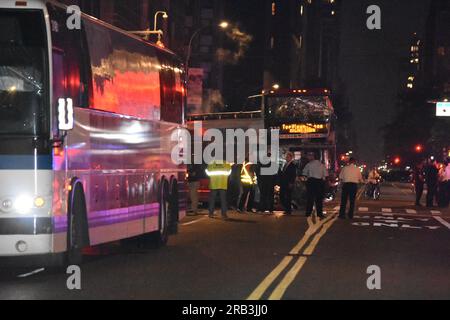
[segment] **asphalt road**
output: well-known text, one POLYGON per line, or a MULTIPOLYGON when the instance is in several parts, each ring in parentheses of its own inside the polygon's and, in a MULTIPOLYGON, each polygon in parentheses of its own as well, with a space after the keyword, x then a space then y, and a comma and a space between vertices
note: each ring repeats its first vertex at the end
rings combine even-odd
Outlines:
POLYGON ((111 244, 94 249, 81 267, 81 290, 69 290, 66 283, 69 276, 60 270, 0 269, 0 299, 125 299, 228 300, 289 299, 450 299, 450 210, 430 209, 412 207, 413 195, 407 184, 385 184, 382 189, 382 199, 378 201, 358 200, 358 212, 354 220, 336 220, 336 203, 327 204, 327 220, 307 219, 299 212, 292 216, 230 213, 231 220, 211 219, 204 215, 186 218, 182 223, 179 234, 171 238, 167 246, 159 249, 142 249, 111 244), (367 285, 368 277, 377 276, 370 284, 380 285, 381 289, 370 290, 367 285), (376 266, 377 274, 368 273, 369 266, 376 266))

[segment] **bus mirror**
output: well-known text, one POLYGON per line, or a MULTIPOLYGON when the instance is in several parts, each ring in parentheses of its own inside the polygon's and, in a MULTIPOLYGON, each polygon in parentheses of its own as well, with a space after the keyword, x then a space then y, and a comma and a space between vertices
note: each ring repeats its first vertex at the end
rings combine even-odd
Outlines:
POLYGON ((62 98, 58 100, 58 129, 62 131, 69 131, 73 129, 74 127, 73 103, 73 100, 70 98, 64 99, 62 98))

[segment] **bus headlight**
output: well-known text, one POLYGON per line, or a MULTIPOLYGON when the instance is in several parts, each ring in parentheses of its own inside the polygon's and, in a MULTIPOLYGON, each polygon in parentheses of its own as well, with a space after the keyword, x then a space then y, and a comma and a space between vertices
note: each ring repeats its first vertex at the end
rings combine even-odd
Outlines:
POLYGON ((10 211, 13 207, 13 201, 9 199, 2 201, 1 208, 2 210, 8 212, 6 211, 10 211))
POLYGON ((16 198, 14 207, 19 213, 24 214, 28 213, 33 207, 33 198, 23 195, 16 198))
POLYGON ((42 208, 45 204, 45 200, 41 197, 37 197, 36 199, 35 197, 34 203, 35 207, 40 208, 42 208))

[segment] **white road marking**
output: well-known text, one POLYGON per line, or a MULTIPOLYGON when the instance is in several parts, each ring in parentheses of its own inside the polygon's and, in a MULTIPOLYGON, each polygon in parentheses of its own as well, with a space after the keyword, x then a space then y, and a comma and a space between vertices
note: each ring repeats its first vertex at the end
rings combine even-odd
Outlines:
POLYGON ((432 210, 431 209, 431 214, 434 215, 441 215, 441 212, 440 211, 432 210))
POLYGON ((180 224, 183 226, 185 226, 192 225, 201 221, 207 218, 205 217, 204 217, 200 218, 200 219, 185 223, 180 224))
MULTIPOLYGON (((311 217, 307 219, 309 227, 302 238, 294 248, 290 251, 290 255, 283 258, 283 259, 258 286, 250 295, 246 300, 258 300, 262 298, 262 297, 269 288, 278 278, 284 270, 288 268, 289 264, 294 260, 294 255, 300 254, 300 252, 307 243, 311 237, 319 228, 324 227, 325 229, 325 224, 332 220, 335 221, 335 215, 331 215, 324 220, 314 224, 311 217)), ((300 266, 298 261, 293 268, 298 272, 302 268, 303 264, 300 266)), ((324 234, 328 228, 323 231, 324 234)), ((293 274, 292 272, 289 274, 293 274)), ((320 234, 321 232, 317 233, 320 234)))
POLYGON ((417 211, 413 209, 406 209, 406 212, 409 214, 417 214, 417 211))
POLYGON ((45 268, 41 268, 36 270, 35 270, 29 273, 24 274, 16 276, 19 278, 25 278, 42 272, 45 271, 45 268))
POLYGON ((382 212, 385 213, 392 213, 392 209, 390 208, 382 208, 382 212))
POLYGON ((368 212, 369 210, 369 208, 365 207, 360 207, 359 210, 361 212, 368 212))
POLYGON ((333 209, 336 211, 340 210, 340 206, 337 206, 333 209))
POLYGON ((450 229, 450 223, 449 223, 446 221, 441 217, 439 217, 435 216, 434 219, 441 223, 443 225, 447 228, 450 229))

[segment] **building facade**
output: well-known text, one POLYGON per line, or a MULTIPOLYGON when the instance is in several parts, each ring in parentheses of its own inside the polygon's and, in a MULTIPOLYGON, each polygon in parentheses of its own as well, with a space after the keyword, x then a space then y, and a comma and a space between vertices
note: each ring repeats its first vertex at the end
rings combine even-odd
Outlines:
POLYGON ((432 84, 432 98, 436 100, 442 100, 446 98, 450 98, 450 2, 446 0, 432 0, 426 28, 426 41, 424 53, 425 82, 432 84))
POLYGON ((266 29, 266 57, 264 83, 264 88, 269 88, 275 83, 285 88, 312 87, 327 87, 332 88, 336 87, 338 76, 339 26, 340 0, 272 0, 267 0, 266 29))

